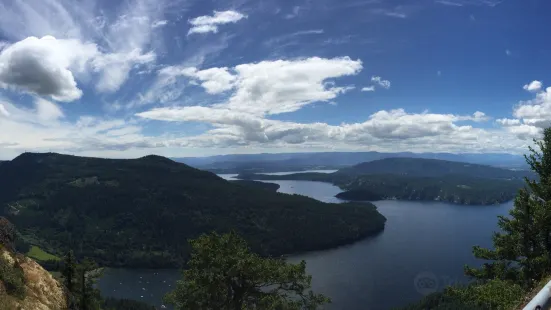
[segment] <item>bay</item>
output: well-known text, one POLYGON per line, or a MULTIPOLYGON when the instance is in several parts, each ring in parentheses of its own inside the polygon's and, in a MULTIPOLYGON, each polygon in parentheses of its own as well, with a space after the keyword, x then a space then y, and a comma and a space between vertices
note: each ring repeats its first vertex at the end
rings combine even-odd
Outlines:
MULTIPOLYGON (((464 283, 469 280, 463 275, 463 266, 481 264, 471 254, 472 245, 491 246, 491 235, 497 228, 497 215, 506 215, 513 202, 492 206, 467 206, 433 202, 379 201, 374 204, 387 219, 385 230, 380 234, 353 244, 333 249, 290 256, 288 260, 292 262, 307 261, 307 270, 313 277, 312 286, 315 291, 329 295, 334 302, 325 309, 389 309, 402 306, 418 300, 425 295, 451 284, 464 283), (428 287, 423 285, 428 278, 435 285, 428 287)), ((181 277, 180 272, 176 270, 107 269, 98 286, 105 296, 142 300, 158 307, 162 304, 162 296, 173 288, 177 279, 181 277)), ((334 197, 341 189, 327 183, 303 181, 269 181, 280 185, 279 192, 305 195, 326 202, 343 202, 334 197)), ((230 180, 234 175, 219 175, 230 180)))

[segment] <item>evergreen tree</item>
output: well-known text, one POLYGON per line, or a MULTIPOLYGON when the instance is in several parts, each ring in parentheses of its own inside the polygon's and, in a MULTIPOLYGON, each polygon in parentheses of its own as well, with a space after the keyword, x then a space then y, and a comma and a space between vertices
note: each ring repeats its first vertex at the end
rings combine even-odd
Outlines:
POLYGON ((74 294, 77 289, 76 285, 77 281, 76 277, 77 275, 77 263, 73 252, 72 250, 68 252, 64 255, 63 266, 61 272, 62 276, 64 280, 64 284, 67 289, 69 293, 74 294))
POLYGON ((78 269, 80 280, 80 306, 81 310, 96 310, 100 309, 101 298, 99 290, 95 288, 96 280, 102 275, 98 268, 97 264, 90 259, 86 258, 81 263, 78 267, 78 269))
POLYGON ((466 267, 466 274, 481 280, 498 279, 509 280, 530 288, 535 282, 540 280, 551 268, 550 256, 551 252, 551 127, 544 130, 543 139, 539 141, 533 140, 539 150, 529 147, 530 153, 524 157, 532 170, 537 174, 538 178, 531 180, 527 178, 525 180, 527 187, 520 190, 514 202, 514 208, 509 212, 510 217, 499 216, 498 224, 502 231, 493 234, 494 249, 487 249, 475 246, 473 250, 475 257, 490 261, 486 263, 479 269, 466 267))
POLYGON ((298 264, 290 264, 279 258, 264 258, 250 252, 245 241, 234 233, 220 235, 213 233, 190 241, 192 248, 192 255, 188 265, 188 269, 183 272, 183 280, 178 281, 176 289, 165 297, 167 303, 175 305, 176 309, 217 310, 258 309, 287 309, 291 310, 306 309, 315 310, 318 306, 331 301, 326 297, 309 291, 312 276, 305 275, 305 261, 298 264))

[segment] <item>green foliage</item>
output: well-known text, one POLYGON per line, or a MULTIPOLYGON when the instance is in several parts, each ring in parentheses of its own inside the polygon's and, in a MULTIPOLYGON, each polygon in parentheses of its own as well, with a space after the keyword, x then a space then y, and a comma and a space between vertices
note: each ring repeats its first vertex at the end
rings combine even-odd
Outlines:
POLYGON ((0 256, 0 282, 5 288, 8 294, 16 297, 22 299, 25 297, 25 282, 24 273, 22 269, 17 265, 12 265, 7 261, 0 256))
POLYGON ((219 310, 232 309, 315 309, 319 306, 330 301, 327 297, 310 291, 311 276, 307 275, 305 269, 306 265, 304 261, 298 264, 288 264, 284 259, 272 258, 264 258, 250 252, 245 240, 233 232, 222 235, 215 233, 205 235, 190 241, 193 251, 187 268, 183 273, 183 280, 178 281, 176 289, 166 296, 166 302, 175 305, 177 309, 195 309, 200 310, 215 309, 219 310))
POLYGON ((521 302, 525 294, 525 290, 521 286, 510 281, 505 281, 497 279, 493 279, 481 284, 472 284, 465 287, 452 287, 448 288, 445 294, 470 306, 469 308, 474 307, 485 309, 505 310, 516 309, 521 302))
POLYGON ((77 268, 80 279, 80 289, 79 293, 80 305, 80 310, 99 310, 101 305, 101 298, 100 291, 95 286, 97 279, 101 277, 102 273, 95 262, 87 258, 79 264, 77 268))
POLYGON ((495 310, 508 310, 517 309, 521 302, 526 292, 520 285, 507 281, 495 279, 482 283, 474 283, 465 286, 449 287, 443 292, 434 293, 425 297, 417 303, 407 306, 401 310, 461 310, 465 309, 476 310, 490 309, 495 310))
POLYGON ((70 302, 70 307, 75 308, 77 307, 81 310, 99 310, 101 305, 101 298, 100 291, 96 288, 95 284, 98 278, 101 277, 102 273, 95 262, 87 258, 78 263, 72 251, 69 251, 64 257, 61 269, 61 273, 65 287, 67 288, 67 298, 70 302))
POLYGON ((143 302, 132 300, 124 299, 106 298, 102 300, 102 309, 105 310, 154 310, 156 308, 143 302))
POLYGON ((36 260, 41 261, 55 261, 60 260, 60 258, 56 256, 46 252, 39 247, 33 245, 27 253, 27 256, 36 260))
POLYGON ((31 247, 31 245, 24 240, 20 233, 17 233, 14 244, 15 248, 16 251, 20 253, 26 253, 30 251, 31 247))
POLYGON ((74 250, 77 257, 90 257, 100 265, 118 267, 181 267, 189 257, 189 244, 180 242, 212 231, 227 232, 233 229, 245 237, 254 252, 264 256, 278 255, 329 248, 355 241, 383 230, 386 219, 371 204, 328 204, 303 196, 282 194, 230 183, 209 172, 202 171, 156 156, 127 160, 88 158, 47 153, 39 154, 26 153, 0 166, 0 207, 17 206, 19 200, 36 201, 18 210, 18 215, 9 217, 26 238, 44 249, 55 249, 52 255, 74 250))
POLYGON ((472 310, 485 310, 487 309, 478 306, 474 306, 472 303, 468 302, 467 303, 457 298, 452 297, 447 294, 443 292, 437 292, 426 296, 416 303, 414 303, 399 309, 402 310, 463 310, 467 309, 472 310))
POLYGON ((495 279, 509 280, 519 284, 526 288, 530 288, 551 271, 551 136, 551 127, 544 130, 544 136, 542 141, 535 141, 540 151, 530 148, 531 155, 526 156, 527 162, 539 178, 535 180, 526 180, 528 188, 520 190, 515 201, 514 207, 510 212, 510 217, 499 217, 498 224, 501 230, 493 236, 494 249, 486 249, 479 247, 474 247, 473 253, 478 258, 489 261, 479 269, 466 267, 466 273, 471 276, 482 280, 495 279))

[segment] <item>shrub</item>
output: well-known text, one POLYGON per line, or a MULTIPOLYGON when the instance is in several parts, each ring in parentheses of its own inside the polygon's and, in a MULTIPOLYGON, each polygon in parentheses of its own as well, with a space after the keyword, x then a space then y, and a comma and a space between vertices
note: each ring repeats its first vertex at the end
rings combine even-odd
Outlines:
POLYGON ((18 298, 23 299, 25 295, 25 282, 23 270, 18 266, 13 266, 8 262, 0 257, 0 280, 4 285, 8 294, 14 296, 18 298))

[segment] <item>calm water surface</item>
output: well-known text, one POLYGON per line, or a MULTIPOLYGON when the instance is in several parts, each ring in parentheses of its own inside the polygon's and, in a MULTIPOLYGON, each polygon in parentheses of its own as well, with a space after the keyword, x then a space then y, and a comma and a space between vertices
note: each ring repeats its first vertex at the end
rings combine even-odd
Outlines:
MULTIPOLYGON (((387 309, 398 307, 419 299, 425 294, 449 284, 464 282, 468 280, 463 276, 463 265, 468 264, 474 265, 480 263, 472 257, 471 250, 472 245, 491 246, 491 234, 496 228, 497 216, 506 214, 512 206, 512 202, 495 206, 458 206, 449 204, 395 201, 381 201, 375 203, 381 212, 388 220, 384 232, 374 237, 350 245, 329 250, 288 257, 290 262, 306 260, 308 272, 313 276, 312 286, 315 291, 324 293, 331 297, 334 303, 326 309, 387 309), (426 288, 422 284, 427 277, 437 283, 437 288, 426 288)), ((175 281, 181 277, 177 270, 143 270, 109 269, 99 283, 99 287, 104 295, 122 298, 139 299, 160 307, 162 296, 174 287, 175 281)), ((326 183, 302 181, 269 181, 280 185, 280 192, 306 195, 325 202, 341 202, 333 196, 340 192, 339 188, 326 183)), ((228 179, 235 175, 220 175, 228 179)))

